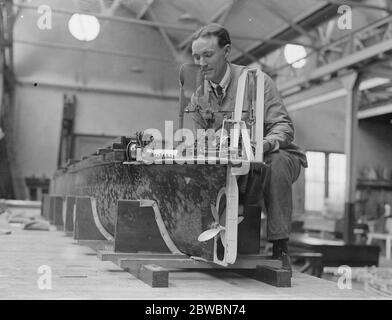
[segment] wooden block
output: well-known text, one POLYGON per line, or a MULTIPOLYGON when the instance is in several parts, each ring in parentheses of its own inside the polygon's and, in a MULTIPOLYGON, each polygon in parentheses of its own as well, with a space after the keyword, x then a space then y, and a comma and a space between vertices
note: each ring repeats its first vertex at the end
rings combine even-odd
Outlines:
POLYGON ((63 198, 62 196, 54 195, 50 195, 49 215, 49 221, 51 224, 58 225, 62 225, 62 218, 63 202, 63 198))
POLYGON ((49 220, 50 201, 50 195, 48 194, 44 194, 42 198, 42 202, 41 215, 48 220, 49 220))
POLYGON ((277 287, 291 287, 291 275, 292 273, 288 270, 281 269, 269 267, 270 266, 262 266, 258 265, 260 266, 256 266, 256 268, 254 276, 255 279, 277 287))
POLYGON ((183 254, 179 254, 163 253, 164 254, 156 253, 146 253, 148 252, 142 253, 122 253, 110 251, 105 251, 101 250, 103 251, 98 251, 97 256, 97 257, 103 261, 111 261, 118 264, 118 260, 121 259, 127 260, 130 259, 158 259, 166 259, 164 260, 173 259, 171 260, 180 259, 189 259, 189 257, 183 254))
POLYGON ((97 155, 105 154, 110 152, 113 150, 106 148, 98 148, 96 154, 97 152, 97 155))
POLYGON ((67 196, 65 200, 65 217, 64 228, 65 232, 69 234, 72 233, 73 235, 74 227, 74 209, 76 197, 74 196, 67 196))
POLYGON ((124 149, 114 149, 110 152, 105 154, 105 160, 108 161, 117 161, 122 162, 126 160, 126 156, 125 151, 124 149))
POLYGON ((61 196, 55 200, 56 202, 56 209, 54 213, 54 223, 53 223, 56 227, 57 230, 62 231, 64 230, 64 218, 63 214, 64 208, 64 197, 61 196))
POLYGON ((92 249, 93 250, 100 252, 99 250, 107 251, 113 249, 113 241, 105 240, 78 240, 78 244, 81 245, 86 246, 92 249))
POLYGON ((141 265, 140 269, 135 273, 134 274, 136 277, 152 287, 168 287, 168 277, 169 273, 168 270, 167 270, 163 268, 158 265, 153 264, 149 264, 147 265, 141 265))
POLYGON ((76 199, 75 217, 74 236, 74 240, 108 240, 97 226, 95 222, 93 214, 92 199, 89 197, 81 197, 77 196, 76 199))
POLYGON ((140 201, 128 200, 118 200, 118 210, 116 220, 114 250, 116 252, 136 252, 140 251, 161 252, 170 252, 161 236, 155 218, 155 214, 152 207, 140 207, 140 201))

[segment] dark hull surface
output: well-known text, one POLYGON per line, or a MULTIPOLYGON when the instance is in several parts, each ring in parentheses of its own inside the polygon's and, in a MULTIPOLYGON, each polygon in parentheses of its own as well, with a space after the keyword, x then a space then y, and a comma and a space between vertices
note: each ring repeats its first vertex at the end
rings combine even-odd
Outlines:
POLYGON ((214 219, 211 213, 211 205, 215 205, 219 190, 226 185, 226 165, 205 164, 201 165, 193 164, 125 164, 118 162, 94 163, 94 161, 83 161, 78 164, 70 167, 66 171, 57 172, 53 180, 52 192, 62 195, 71 195, 90 196, 96 198, 98 215, 103 226, 110 234, 114 235, 117 206, 117 200, 154 200, 157 204, 163 221, 172 240, 179 250, 186 254, 211 259, 213 255, 213 241, 200 242, 196 239, 202 232, 209 228, 214 219))

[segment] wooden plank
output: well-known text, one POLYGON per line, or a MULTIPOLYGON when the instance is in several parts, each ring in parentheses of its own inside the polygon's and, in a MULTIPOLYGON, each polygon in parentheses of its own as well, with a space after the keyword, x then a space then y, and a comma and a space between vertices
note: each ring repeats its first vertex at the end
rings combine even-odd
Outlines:
POLYGON ((104 154, 106 162, 107 161, 122 162, 126 160, 126 157, 125 150, 121 149, 112 149, 111 152, 104 154))
POLYGON ((130 259, 118 259, 117 262, 120 268, 127 270, 129 269, 133 270, 137 269, 139 265, 146 264, 158 264, 161 266, 170 270, 173 269, 255 269, 259 265, 267 266, 277 268, 281 268, 282 264, 280 260, 264 259, 258 259, 252 258, 248 259, 244 258, 237 260, 236 263, 227 266, 223 266, 207 261, 196 260, 191 258, 187 259, 179 259, 157 258, 152 257, 146 258, 137 256, 130 259))
POLYGON ((144 258, 166 259, 185 259, 189 257, 183 254, 175 254, 167 253, 169 254, 149 253, 144 253, 140 252, 136 253, 119 253, 117 252, 100 250, 97 254, 97 257, 103 261, 111 261, 115 263, 120 259, 144 258))
POLYGON ((136 277, 152 287, 168 287, 168 282, 169 274, 168 270, 165 269, 158 265, 152 264, 148 264, 150 265, 141 265, 139 269, 131 273, 136 276, 136 277))
POLYGON ((278 287, 291 287, 291 277, 292 273, 288 270, 274 268, 267 266, 257 266, 255 271, 254 278, 259 281, 278 287))
POLYGON ((105 236, 101 232, 96 225, 93 215, 92 200, 90 197, 79 197, 79 195, 76 199, 75 217, 74 238, 76 240, 107 240, 105 236))
POLYGON ((170 252, 163 239, 158 228, 155 218, 155 214, 153 208, 149 206, 145 206, 141 207, 141 201, 133 200, 119 200, 116 221, 115 233, 114 252, 136 252, 140 251, 161 252, 170 252))
POLYGON ((113 241, 107 240, 78 240, 77 242, 79 245, 86 246, 96 251, 102 250, 104 251, 113 249, 113 241))

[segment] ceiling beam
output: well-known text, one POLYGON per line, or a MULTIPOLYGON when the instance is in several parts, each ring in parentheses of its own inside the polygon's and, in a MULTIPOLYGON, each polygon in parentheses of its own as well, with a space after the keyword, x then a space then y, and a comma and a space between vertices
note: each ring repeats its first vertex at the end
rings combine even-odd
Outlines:
MULTIPOLYGON (((283 45, 289 43, 302 45, 305 47, 310 47, 309 45, 305 45, 292 40, 301 35, 298 31, 289 26, 285 26, 276 31, 267 38, 273 41, 265 41, 261 40, 251 47, 245 50, 257 58, 261 58, 278 49, 283 45)), ((298 25, 299 25, 306 30, 310 30, 337 15, 337 5, 326 4, 324 2, 310 8, 294 21, 298 25)), ((240 54, 233 58, 233 62, 237 64, 244 65, 251 63, 250 59, 240 54)))
POLYGON ((327 75, 349 68, 351 68, 357 64, 369 59, 376 57, 380 54, 384 52, 392 50, 392 39, 381 43, 378 43, 372 46, 366 48, 360 51, 346 56, 340 59, 329 64, 316 69, 310 72, 309 74, 297 77, 297 78, 282 84, 283 85, 278 85, 278 90, 283 91, 288 90, 294 87, 299 86, 314 80, 320 79, 327 75))
POLYGON ((315 37, 314 37, 302 27, 298 24, 295 23, 288 18, 286 16, 279 12, 277 8, 269 3, 267 3, 263 0, 259 1, 255 1, 268 11, 283 21, 290 25, 293 29, 297 31, 304 36, 309 39, 313 42, 316 41, 315 37))
MULTIPOLYGON (((193 33, 195 30, 195 28, 182 25, 149 21, 151 20, 147 20, 132 18, 127 18, 114 16, 110 16, 102 14, 95 14, 93 15, 99 19, 132 24, 141 25, 149 27, 161 27, 166 29, 170 29, 186 33, 193 33)), ((232 34, 231 37, 233 39, 255 41, 269 42, 273 44, 277 44, 281 45, 289 43, 295 44, 302 45, 306 47, 313 47, 313 46, 293 41, 282 39, 275 39, 245 36, 232 34)), ((83 14, 83 12, 77 11, 68 10, 64 9, 52 8, 52 12, 61 14, 70 15, 77 13, 83 14)), ((36 11, 38 8, 38 6, 27 4, 13 4, 17 7, 36 11)))
MULTIPOLYGON (((165 29, 159 26, 158 25, 158 29, 164 41, 168 47, 173 57, 177 60, 178 56, 179 53, 171 40, 168 35, 165 29)), ((151 6, 150 5, 147 9, 148 14, 151 16, 153 22, 158 22, 157 16, 156 15, 151 6)), ((149 1, 152 5, 153 0, 149 1)))
POLYGON ((94 92, 107 94, 137 96, 145 98, 150 98, 162 100, 169 100, 178 101, 178 95, 170 93, 162 93, 151 91, 146 91, 123 89, 118 87, 100 86, 96 85, 94 86, 82 84, 68 83, 59 83, 40 81, 39 79, 34 81, 26 80, 22 79, 18 79, 16 84, 25 87, 35 88, 34 83, 38 84, 38 88, 48 88, 62 90, 73 90, 83 92, 94 92))
POLYGON ((322 1, 326 1, 331 4, 347 5, 350 6, 355 7, 372 10, 378 10, 387 12, 390 14, 392 14, 392 10, 386 7, 385 7, 374 5, 367 4, 355 1, 349 0, 324 0, 322 1))
POLYGON ((154 56, 143 54, 137 54, 117 52, 108 50, 103 50, 84 47, 57 43, 41 41, 35 41, 19 39, 15 39, 13 43, 16 43, 49 48, 70 50, 75 51, 88 52, 100 54, 104 54, 114 56, 118 56, 126 58, 134 58, 144 60, 151 60, 164 63, 175 63, 175 61, 171 59, 165 58, 158 56, 154 56))
MULTIPOLYGON (((115 16, 110 16, 103 14, 94 14, 95 17, 99 19, 134 24, 152 27, 161 27, 175 30, 185 32, 194 31, 193 28, 181 25, 167 23, 163 23, 159 22, 159 23, 147 20, 132 18, 126 18, 115 16)), ((52 12, 61 14, 70 15, 77 13, 83 14, 85 12, 78 10, 69 10, 56 8, 52 8, 52 12)), ((25 4, 14 4, 14 6, 27 9, 34 10, 36 11, 39 7, 35 5, 25 4)))
POLYGON ((142 19, 144 16, 148 11, 151 7, 154 1, 155 0, 146 0, 146 1, 143 7, 139 13, 137 14, 136 18, 138 19, 142 19))
MULTIPOLYGON (((217 11, 217 12, 207 23, 203 22, 199 19, 195 17, 194 17, 196 21, 199 25, 202 25, 215 22, 224 14, 229 12, 231 9, 234 3, 234 0, 232 0, 225 6, 221 7, 221 9, 217 11)), ((192 33, 183 40, 176 46, 180 49, 182 49, 185 47, 190 43, 192 39, 193 33, 192 33)))

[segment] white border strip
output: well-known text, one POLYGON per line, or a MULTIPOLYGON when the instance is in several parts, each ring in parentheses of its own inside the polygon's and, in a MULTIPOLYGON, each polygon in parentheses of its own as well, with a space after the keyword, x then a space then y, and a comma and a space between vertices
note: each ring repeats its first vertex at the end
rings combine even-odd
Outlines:
POLYGON ((172 240, 170 236, 162 219, 162 217, 159 208, 157 204, 154 200, 140 200, 140 207, 152 207, 154 211, 155 217, 156 222, 161 235, 165 243, 171 252, 175 254, 183 254, 176 246, 172 240))
POLYGON ((92 197, 90 197, 91 203, 92 212, 95 224, 96 224, 96 226, 103 236, 108 240, 114 240, 114 237, 109 233, 106 230, 101 223, 98 216, 96 203, 96 199, 92 197))

